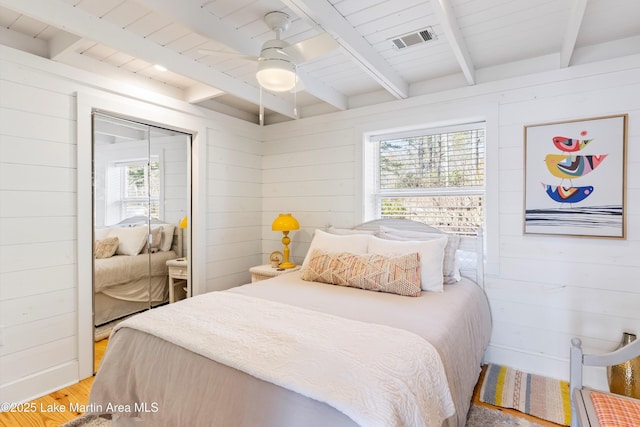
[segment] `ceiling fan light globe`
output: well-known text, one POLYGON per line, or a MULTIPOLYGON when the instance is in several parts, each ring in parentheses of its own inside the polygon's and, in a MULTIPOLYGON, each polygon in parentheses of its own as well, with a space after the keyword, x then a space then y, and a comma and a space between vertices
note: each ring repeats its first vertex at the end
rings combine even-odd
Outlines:
POLYGON ((256 77, 260 85, 265 89, 270 91, 281 92, 288 91, 294 88, 297 82, 297 77, 294 64, 289 61, 283 60, 266 60, 259 62, 256 77))

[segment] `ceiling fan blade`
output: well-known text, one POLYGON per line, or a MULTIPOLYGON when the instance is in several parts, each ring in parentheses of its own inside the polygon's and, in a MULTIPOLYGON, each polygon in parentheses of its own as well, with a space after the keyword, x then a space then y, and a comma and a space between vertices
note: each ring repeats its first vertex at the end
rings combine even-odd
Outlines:
POLYGON ((246 55, 234 52, 223 51, 200 49, 198 53, 203 55, 220 56, 224 56, 232 58, 249 60, 254 61, 258 61, 259 59, 258 57, 246 55))
POLYGON ((297 64, 314 59, 337 48, 340 45, 327 33, 323 33, 321 34, 302 41, 282 49, 282 51, 293 59, 297 64))

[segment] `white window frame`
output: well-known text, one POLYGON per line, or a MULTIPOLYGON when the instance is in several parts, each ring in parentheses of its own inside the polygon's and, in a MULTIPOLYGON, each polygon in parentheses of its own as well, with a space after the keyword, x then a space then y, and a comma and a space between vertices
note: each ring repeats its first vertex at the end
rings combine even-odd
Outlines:
POLYGON ((365 135, 363 172, 364 172, 363 194, 364 220, 380 219, 382 215, 382 199, 392 197, 430 197, 460 195, 478 195, 482 197, 483 217, 480 226, 484 227, 486 220, 486 183, 487 179, 486 158, 487 146, 486 137, 487 133, 486 122, 475 121, 467 123, 438 127, 425 127, 404 131, 387 131, 373 132, 365 135), (411 189, 380 189, 379 174, 380 165, 379 160, 379 142, 387 140, 433 135, 478 129, 484 129, 484 183, 482 187, 423 188, 411 189))
POLYGON ((105 182, 107 197, 105 201, 107 205, 106 208, 108 210, 110 204, 116 203, 118 207, 118 212, 112 211, 111 215, 107 213, 107 217, 110 219, 109 223, 118 222, 130 216, 126 212, 126 204, 129 203, 141 202, 145 203, 152 202, 156 202, 158 206, 158 218, 152 217, 152 219, 159 219, 164 217, 164 207, 160 202, 163 198, 162 190, 163 186, 163 176, 161 156, 157 155, 151 155, 149 160, 145 159, 134 159, 119 161, 111 163, 107 166, 107 177, 105 182), (151 163, 157 163, 159 170, 158 195, 154 196, 150 194, 144 196, 134 197, 127 196, 127 185, 126 168, 129 166, 142 166, 146 169, 145 176, 145 180, 147 184, 148 193, 150 193, 149 187, 149 170, 151 163), (114 171, 118 179, 114 183, 109 177, 114 171), (119 221, 114 221, 113 215, 118 215, 119 221), (115 184, 116 188, 109 188, 115 184))

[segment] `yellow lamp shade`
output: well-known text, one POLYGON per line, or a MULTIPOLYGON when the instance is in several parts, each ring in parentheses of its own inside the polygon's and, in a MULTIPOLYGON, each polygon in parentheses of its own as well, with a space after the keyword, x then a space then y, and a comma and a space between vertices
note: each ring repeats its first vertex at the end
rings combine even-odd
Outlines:
POLYGON ((297 230, 300 228, 297 220, 289 213, 284 213, 286 214, 281 214, 273 221, 272 226, 272 231, 286 231, 297 230))
POLYGON ((283 255, 284 253, 284 261, 278 267, 280 268, 286 269, 295 267, 295 264, 289 261, 289 256, 290 250, 288 246, 291 240, 288 235, 291 230, 297 230, 300 228, 297 220, 289 213, 281 214, 272 222, 272 231, 282 231, 283 235, 282 242, 284 246, 283 255))
POLYGON ((181 220, 179 224, 179 227, 183 229, 187 228, 188 226, 188 217, 186 216, 184 216, 181 220))

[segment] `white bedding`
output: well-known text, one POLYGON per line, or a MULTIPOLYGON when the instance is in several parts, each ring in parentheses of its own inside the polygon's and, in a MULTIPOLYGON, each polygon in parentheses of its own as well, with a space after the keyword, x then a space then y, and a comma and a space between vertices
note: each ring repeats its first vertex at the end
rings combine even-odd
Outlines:
POLYGON ((474 387, 479 376, 483 356, 491 334, 491 317, 487 299, 483 290, 472 281, 463 277, 461 281, 444 287, 444 292, 422 292, 420 297, 407 297, 398 295, 302 281, 298 271, 272 279, 230 289, 226 292, 235 292, 266 299, 278 301, 351 319, 390 326, 412 332, 424 338, 437 349, 443 361, 456 407, 456 414, 449 425, 464 426, 474 387))
POLYGON ((132 328, 146 332, 219 362, 316 400, 328 403, 361 425, 374 427, 409 426, 439 427, 455 411, 441 359, 434 347, 416 334, 396 328, 357 321, 231 292, 213 292, 158 310, 153 310, 122 322, 117 328, 132 328))
MULTIPOLYGON (((195 426, 220 425, 281 427, 303 425, 321 427, 328 425, 354 427, 355 423, 327 404, 308 398, 214 361, 148 333, 122 327, 110 337, 109 348, 103 360, 92 389, 90 402, 131 404, 142 401, 157 402, 161 410, 157 413, 126 414, 122 416, 141 416, 149 425, 162 426, 189 425, 195 426)), ((227 290, 222 293, 238 294, 275 302, 370 324, 372 329, 379 325, 409 331, 422 337, 434 346, 441 358, 456 411, 442 425, 463 427, 480 370, 481 361, 491 333, 490 314, 485 294, 476 284, 465 278, 453 285, 446 285, 443 293, 424 292, 415 298, 299 280, 300 272, 293 273, 227 290)), ((151 311, 161 317, 169 310, 187 307, 194 301, 204 300, 207 294, 151 311)), ((191 319, 193 326, 205 322, 185 309, 185 319, 191 319)), ((332 365, 316 357, 317 366, 328 370, 332 365)), ((244 317, 248 310, 238 309, 233 313, 237 317, 244 317)), ((338 328, 327 328, 328 334, 338 328)))
POLYGON ((165 261, 177 258, 176 252, 171 251, 159 252, 151 254, 141 254, 133 256, 123 255, 118 255, 103 259, 96 259, 94 269, 95 269, 94 292, 101 292, 110 287, 127 283, 149 276, 153 276, 168 275, 168 269, 165 261))

